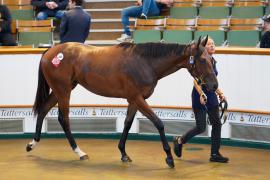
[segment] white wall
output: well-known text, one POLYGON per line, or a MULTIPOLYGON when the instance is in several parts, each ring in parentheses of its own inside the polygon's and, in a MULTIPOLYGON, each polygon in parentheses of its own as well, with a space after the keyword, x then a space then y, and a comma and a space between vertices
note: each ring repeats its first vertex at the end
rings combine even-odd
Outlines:
MULTIPOLYGON (((219 71, 218 77, 220 86, 223 90, 228 99, 230 109, 243 109, 265 111, 270 111, 270 95, 269 97, 270 87, 269 81, 270 73, 269 69, 270 65, 269 56, 255 55, 216 55, 217 64, 219 71)), ((32 105, 35 97, 37 82, 37 75, 39 60, 41 55, 19 55, 0 55, 0 80, 1 84, 0 89, 0 105, 32 105)), ((191 106, 191 102, 192 78, 185 69, 183 69, 159 81, 154 93, 148 101, 150 105, 173 106, 191 106)), ((93 94, 87 91, 81 87, 77 87, 72 93, 71 104, 126 104, 126 100, 101 97, 93 94)))
POLYGON ((219 76, 218 77, 220 86, 224 91, 225 95, 227 95, 230 108, 236 109, 240 109, 270 111, 270 98, 269 94, 270 90, 270 86, 269 82, 270 73, 269 69, 270 65, 270 60, 269 56, 249 55, 216 55, 216 58, 218 61, 219 76))

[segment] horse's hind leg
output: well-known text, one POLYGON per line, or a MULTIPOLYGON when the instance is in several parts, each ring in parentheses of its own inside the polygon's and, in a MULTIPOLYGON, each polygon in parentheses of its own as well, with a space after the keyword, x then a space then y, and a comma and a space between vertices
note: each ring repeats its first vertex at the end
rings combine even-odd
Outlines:
POLYGON ((155 114, 151 109, 145 100, 140 95, 135 101, 135 103, 139 111, 149 119, 155 126, 158 129, 163 146, 163 148, 167 155, 166 162, 167 163, 169 167, 173 168, 174 166, 174 161, 171 153, 171 149, 169 145, 165 135, 164 126, 162 122, 155 114))
POLYGON ((33 140, 29 143, 27 144, 26 151, 28 152, 32 150, 40 140, 41 132, 43 121, 45 117, 51 108, 56 105, 57 101, 57 100, 53 92, 49 95, 49 96, 45 103, 43 105, 43 110, 42 112, 38 114, 37 119, 36 125, 36 129, 33 140))
POLYGON ((82 160, 89 159, 88 155, 82 151, 80 149, 77 145, 73 136, 71 132, 69 120, 69 107, 70 91, 67 95, 64 91, 62 94, 62 95, 66 94, 66 96, 61 96, 59 99, 58 103, 59 107, 59 111, 58 120, 63 129, 68 140, 73 150, 80 158, 80 160, 82 160))
POLYGON ((120 151, 122 156, 121 159, 124 162, 130 162, 132 161, 128 155, 127 154, 125 150, 125 146, 126 140, 128 136, 128 133, 130 129, 134 119, 135 113, 136 115, 137 110, 136 106, 133 104, 129 104, 128 106, 126 119, 125 120, 124 129, 119 142, 118 147, 120 151))

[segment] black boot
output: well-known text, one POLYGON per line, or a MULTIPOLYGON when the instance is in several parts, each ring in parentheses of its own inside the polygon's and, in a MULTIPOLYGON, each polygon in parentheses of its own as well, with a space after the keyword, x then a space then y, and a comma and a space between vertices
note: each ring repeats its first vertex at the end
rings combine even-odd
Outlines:
POLYGON ((212 154, 209 160, 211 161, 209 162, 213 162, 226 163, 230 160, 228 159, 230 158, 224 157, 219 153, 215 154, 212 154))
POLYGON ((176 136, 173 138, 174 152, 177 157, 181 157, 182 155, 182 143, 180 144, 178 143, 178 139, 182 137, 179 136, 176 136))

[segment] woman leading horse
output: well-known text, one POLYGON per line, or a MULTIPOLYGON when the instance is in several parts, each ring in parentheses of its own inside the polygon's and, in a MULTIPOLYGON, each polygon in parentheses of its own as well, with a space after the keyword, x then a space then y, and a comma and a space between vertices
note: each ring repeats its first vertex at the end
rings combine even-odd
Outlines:
POLYGON ((69 43, 58 45, 49 49, 43 55, 40 62, 39 71, 38 86, 33 110, 37 118, 36 131, 34 135, 34 139, 28 144, 26 150, 31 151, 40 140, 42 125, 44 118, 51 108, 58 104, 59 112, 58 119, 73 150, 82 160, 89 158, 77 145, 71 132, 69 120, 69 104, 71 92, 78 83, 90 91, 101 96, 123 98, 127 99, 128 105, 124 128, 118 147, 122 155, 121 160, 129 163, 131 159, 127 154, 125 150, 125 143, 136 112, 139 111, 151 121, 159 131, 164 150, 167 156, 166 161, 169 167, 174 167, 174 163, 169 144, 165 136, 164 127, 162 122, 152 110, 145 100, 151 96, 158 81, 162 78, 177 71, 182 68, 187 68, 193 77, 206 83, 206 87, 210 90, 217 90, 218 84, 211 62, 211 59, 204 47, 207 41, 207 37, 203 43, 199 40, 188 45, 153 43, 140 44, 124 43, 109 47, 100 47, 88 46, 76 43, 69 43))

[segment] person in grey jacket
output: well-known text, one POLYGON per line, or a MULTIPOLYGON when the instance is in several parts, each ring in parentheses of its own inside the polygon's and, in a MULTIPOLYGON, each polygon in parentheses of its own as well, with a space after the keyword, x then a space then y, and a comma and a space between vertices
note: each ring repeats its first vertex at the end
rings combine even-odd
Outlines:
POLYGON ((69 5, 70 10, 69 10, 63 14, 61 21, 60 28, 60 41, 61 43, 70 42, 77 42, 84 43, 88 36, 90 28, 91 22, 91 18, 90 14, 89 14, 82 9, 82 6, 83 0, 70 0, 69 5))

